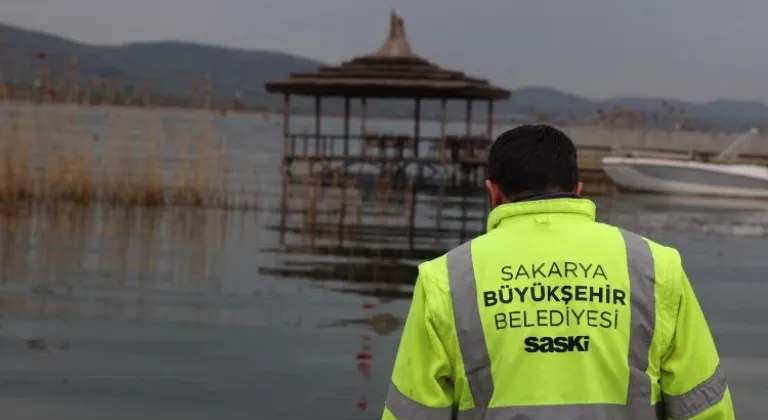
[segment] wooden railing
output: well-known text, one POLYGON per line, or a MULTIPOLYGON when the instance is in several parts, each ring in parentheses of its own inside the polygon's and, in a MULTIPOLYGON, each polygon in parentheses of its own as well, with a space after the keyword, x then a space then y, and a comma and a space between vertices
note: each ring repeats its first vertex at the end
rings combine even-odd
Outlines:
POLYGON ((350 160, 382 160, 401 159, 409 161, 419 161, 441 163, 454 163, 483 158, 490 143, 487 138, 458 136, 434 137, 421 137, 417 140, 408 135, 368 133, 364 135, 329 135, 299 134, 289 135, 286 139, 285 156, 290 159, 331 160, 337 159, 350 160))
MULTIPOLYGON (((312 161, 332 160, 354 162, 389 162, 398 161, 406 163, 415 162, 434 164, 484 164, 491 143, 486 137, 447 136, 443 138, 437 137, 422 137, 418 139, 418 145, 410 135, 382 133, 369 133, 364 135, 352 135, 346 136, 337 134, 316 136, 312 134, 296 134, 286 137, 286 159, 301 159, 312 161)), ((617 150, 608 145, 582 145, 577 147, 580 165, 583 170, 602 170, 602 157, 614 154, 663 157, 673 159, 691 159, 691 152, 679 148, 639 147, 626 150, 617 150)), ((768 164, 768 155, 753 153, 743 153, 733 162, 761 164, 768 164)), ((697 160, 713 160, 717 154, 713 152, 695 152, 697 160)))

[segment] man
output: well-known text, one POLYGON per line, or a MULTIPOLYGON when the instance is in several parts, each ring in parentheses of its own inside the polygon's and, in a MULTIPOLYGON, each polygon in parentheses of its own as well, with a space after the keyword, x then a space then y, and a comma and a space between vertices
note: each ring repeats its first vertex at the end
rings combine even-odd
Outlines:
POLYGON ((551 127, 525 125, 501 134, 490 149, 486 184, 492 209, 488 219, 488 232, 434 260, 421 264, 412 302, 397 355, 383 419, 604 420, 692 419, 699 420, 734 420, 730 392, 720 368, 719 357, 709 329, 676 250, 655 243, 630 232, 595 221, 595 204, 581 197, 575 146, 563 132, 551 127))

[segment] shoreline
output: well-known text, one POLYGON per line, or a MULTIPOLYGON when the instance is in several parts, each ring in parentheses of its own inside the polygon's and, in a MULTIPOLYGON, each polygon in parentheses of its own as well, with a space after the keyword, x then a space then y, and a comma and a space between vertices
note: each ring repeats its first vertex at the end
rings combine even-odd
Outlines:
MULTIPOLYGON (((205 112, 217 114, 224 116, 230 114, 259 115, 271 118, 283 118, 283 112, 276 110, 262 110, 251 108, 225 108, 189 106, 154 104, 148 106, 135 104, 86 104, 74 102, 38 102, 27 100, 3 98, 0 102, 0 106, 7 104, 17 106, 52 107, 56 108, 63 107, 75 107, 83 109, 92 108, 117 109, 154 110, 180 112, 205 112)), ((406 116, 374 115, 368 115, 368 120, 412 122, 414 118, 406 116)), ((495 127, 517 123, 516 119, 496 117, 493 122, 495 127)), ((292 111, 290 115, 296 117, 314 118, 315 113, 306 111, 292 111)), ((321 118, 332 118, 341 119, 345 116, 341 113, 324 113, 321 118)), ((421 117, 420 122, 440 123, 440 118, 421 117)), ((445 124, 463 124, 466 120, 447 118, 445 124)), ((479 125, 486 124, 485 118, 472 120, 473 125, 479 125)), ((350 115, 350 120, 359 120, 361 115, 350 115)))

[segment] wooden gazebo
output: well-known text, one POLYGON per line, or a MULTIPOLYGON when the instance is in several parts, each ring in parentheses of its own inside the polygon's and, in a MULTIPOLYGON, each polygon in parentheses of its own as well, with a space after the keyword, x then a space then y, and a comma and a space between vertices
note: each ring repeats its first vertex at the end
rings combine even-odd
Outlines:
POLYGON ((407 39, 403 19, 392 11, 388 40, 374 53, 356 57, 337 66, 323 67, 313 72, 295 73, 284 79, 265 83, 267 92, 284 94, 284 158, 287 165, 296 160, 315 162, 344 162, 344 168, 356 162, 383 163, 394 161, 401 165, 417 163, 420 175, 425 165, 480 159, 471 143, 487 144, 492 135, 494 101, 508 99, 511 94, 508 90, 492 85, 486 80, 469 76, 462 72, 442 68, 414 53, 407 39), (383 136, 369 133, 365 127, 368 114, 367 98, 394 98, 415 100, 413 135, 383 136), (292 95, 315 97, 315 121, 314 134, 294 134, 290 132, 290 101, 292 95), (339 135, 323 135, 322 130, 322 98, 344 98, 343 134, 339 135), (466 101, 466 138, 446 137, 446 109, 448 100, 466 101), (419 134, 423 100, 439 100, 441 105, 441 129, 438 137, 424 138, 419 134), (487 131, 474 137, 471 128, 473 101, 485 101, 488 107, 487 131), (361 101, 361 123, 360 136, 350 136, 350 102, 353 98, 361 101), (361 153, 350 153, 350 141, 363 140, 361 153), (432 142, 432 150, 439 150, 439 156, 429 156, 419 146, 432 142), (380 150, 379 156, 366 155, 365 150, 378 143, 380 150), (381 148, 389 150, 395 148, 394 156, 381 152, 381 148), (445 151, 453 148, 453 153, 448 156, 445 151), (344 145, 337 151, 337 144, 344 145), (298 147, 303 140, 303 147, 298 147))
MULTIPOLYGON (((480 186, 480 182, 469 183, 474 175, 479 175, 484 162, 484 156, 493 134, 493 101, 508 99, 511 94, 508 90, 492 85, 486 80, 469 76, 460 71, 445 69, 414 53, 407 39, 403 19, 393 11, 391 15, 389 34, 383 45, 374 53, 353 58, 336 66, 323 67, 313 72, 295 73, 284 79, 265 83, 267 92, 283 94, 284 103, 283 194, 281 200, 281 226, 285 225, 287 209, 287 185, 294 182, 293 175, 303 171, 301 178, 325 185, 334 185, 341 179, 344 183, 355 177, 363 183, 371 176, 381 184, 383 178, 394 181, 387 186, 409 185, 408 238, 413 246, 414 220, 417 192, 439 186, 441 194, 449 179, 452 185, 463 186, 459 195, 469 197, 469 184, 480 186), (371 133, 367 128, 368 104, 368 99, 405 99, 414 101, 413 128, 412 134, 371 133), (314 97, 314 132, 291 133, 291 96, 314 97), (323 134, 323 98, 343 98, 343 133, 323 134), (421 132, 422 105, 425 100, 440 101, 440 134, 425 138, 421 132), (449 136, 446 130, 448 101, 465 101, 466 111, 466 131, 462 134, 449 136), (472 134, 472 108, 475 101, 484 101, 488 108, 485 133, 472 134), (360 100, 360 133, 352 135, 350 131, 351 103, 353 99, 360 100), (351 166, 360 170, 352 175, 351 166)), ((436 222, 440 230, 440 216, 436 222)))

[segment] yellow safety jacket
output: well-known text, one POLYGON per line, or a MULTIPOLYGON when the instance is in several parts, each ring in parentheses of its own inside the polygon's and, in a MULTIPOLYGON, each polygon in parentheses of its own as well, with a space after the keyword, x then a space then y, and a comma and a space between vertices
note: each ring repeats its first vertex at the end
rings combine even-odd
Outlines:
POLYGON ((421 264, 411 307, 405 324, 382 419, 413 420, 481 419, 490 420, 638 420, 665 419, 734 420, 732 401, 710 330, 676 251, 619 228, 595 222, 595 203, 582 198, 558 198, 507 204, 494 209, 488 217, 488 232, 434 260, 421 264))

